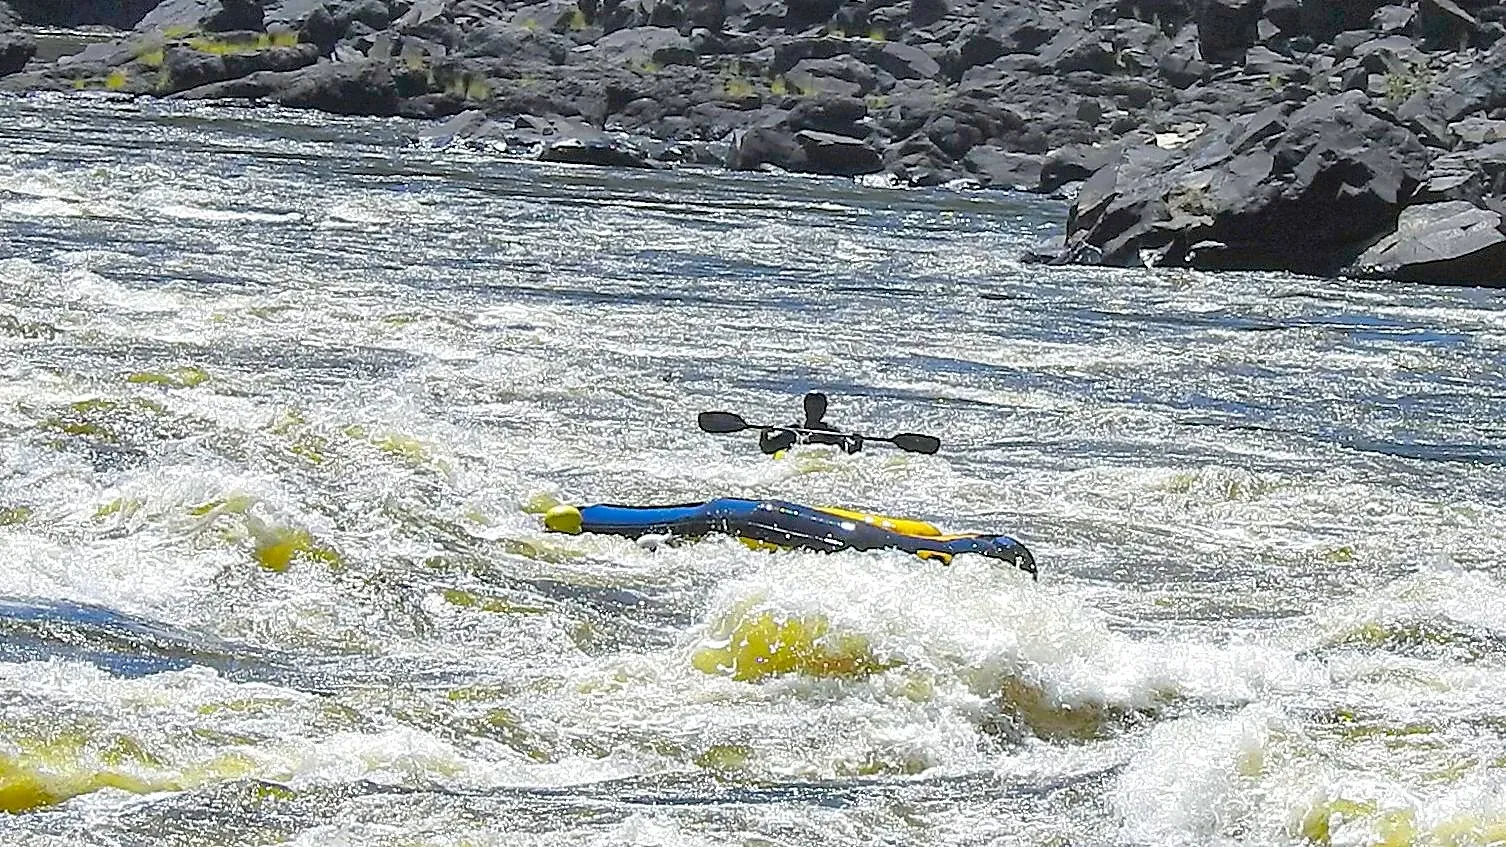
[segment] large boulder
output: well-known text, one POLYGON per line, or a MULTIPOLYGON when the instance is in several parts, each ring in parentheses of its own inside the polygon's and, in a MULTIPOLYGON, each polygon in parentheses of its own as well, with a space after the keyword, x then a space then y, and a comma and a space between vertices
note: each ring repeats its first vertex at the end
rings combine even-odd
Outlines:
POLYGON ((264 11, 260 0, 211 0, 200 22, 205 31, 216 32, 259 31, 265 28, 264 11))
POLYGON ((36 26, 62 28, 74 28, 88 26, 103 26, 120 29, 130 29, 156 6, 160 0, 9 0, 9 4, 22 22, 36 26))
POLYGON ((1202 57, 1210 61, 1221 63, 1232 63, 1241 60, 1245 50, 1254 44, 1257 38, 1257 23, 1260 19, 1264 6, 1264 0, 1203 0, 1196 20, 1202 57))
POLYGON ((608 167, 644 168, 651 167, 642 151, 624 141, 577 122, 556 121, 556 126, 560 134, 543 145, 537 159, 542 161, 559 163, 608 167))
POLYGON ((397 115, 400 106, 399 85, 384 62, 323 63, 291 71, 263 71, 239 78, 197 87, 175 95, 184 99, 239 99, 270 100, 289 107, 311 109, 337 114, 387 116, 397 115))
POLYGON ((969 150, 963 160, 966 167, 982 187, 1031 191, 1039 190, 1042 183, 1043 156, 1012 152, 993 145, 980 145, 969 150))
POLYGON ((180 92, 265 71, 279 72, 296 70, 314 64, 319 56, 319 49, 313 44, 300 44, 288 47, 275 47, 252 51, 220 54, 203 52, 187 45, 174 44, 164 47, 159 90, 165 93, 180 92))
POLYGON ((1290 114, 1280 104, 1233 122, 1175 151, 1158 151, 1149 145, 1129 149, 1119 162, 1095 173, 1083 186, 1069 216, 1066 258, 1119 265, 1162 264, 1210 268, 1280 269, 1329 274, 1348 264, 1368 245, 1395 228, 1397 218, 1423 178, 1431 155, 1414 134, 1383 112, 1375 111, 1361 92, 1316 98, 1290 114))
POLYGON ((647 68, 695 64, 696 56, 688 38, 672 28, 643 26, 615 31, 597 40, 592 51, 597 59, 605 64, 616 67, 647 68))
POLYGON ((1341 32, 1367 29, 1376 10, 1388 4, 1389 0, 1301 0, 1300 11, 1300 25, 1303 32, 1320 42, 1329 40, 1341 32))
POLYGON ((21 71, 36 52, 37 47, 35 42, 24 35, 8 34, 0 34, 0 76, 4 76, 21 71))
POLYGON ((1470 284, 1506 286, 1506 235, 1502 229, 1502 216, 1495 211, 1483 209, 1464 201, 1448 201, 1411 206, 1402 211, 1395 231, 1381 240, 1359 257, 1346 271, 1353 275, 1447 284, 1470 284))
POLYGON ((808 129, 793 130, 786 125, 755 127, 744 132, 735 140, 729 158, 729 167, 739 170, 756 170, 771 166, 787 171, 849 176, 876 172, 882 169, 883 164, 877 151, 860 138, 808 129))

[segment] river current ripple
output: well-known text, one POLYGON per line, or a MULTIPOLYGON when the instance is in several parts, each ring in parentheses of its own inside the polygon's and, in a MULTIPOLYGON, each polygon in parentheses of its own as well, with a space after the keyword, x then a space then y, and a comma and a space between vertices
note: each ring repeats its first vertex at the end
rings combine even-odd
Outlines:
POLYGON ((1506 838, 1506 300, 1500 293, 1267 275, 1036 267, 1017 262, 1021 250, 1060 231, 1061 203, 1005 194, 898 191, 827 179, 579 168, 514 161, 488 148, 427 146, 419 124, 282 111, 77 97, 0 100, 0 842, 10 845, 850 845, 1501 844, 1506 838), (537 512, 555 502, 675 503, 718 496, 768 496, 920 517, 954 530, 1013 533, 1036 552, 1042 581, 976 561, 922 563, 898 553, 768 553, 719 539, 649 551, 623 539, 543 534, 537 512), (810 447, 771 461, 748 438, 699 434, 694 414, 721 407, 760 421, 786 421, 813 388, 832 395, 832 420, 874 433, 935 432, 946 443, 939 456, 810 447))

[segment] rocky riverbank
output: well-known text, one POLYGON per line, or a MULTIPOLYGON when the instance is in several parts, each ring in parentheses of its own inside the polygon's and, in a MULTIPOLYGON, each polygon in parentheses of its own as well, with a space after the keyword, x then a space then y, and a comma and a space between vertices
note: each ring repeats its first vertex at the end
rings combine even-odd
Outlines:
POLYGON ((96 90, 190 99, 251 99, 334 112, 443 119, 428 134, 435 143, 491 142, 559 161, 650 167, 682 162, 846 175, 885 174, 900 184, 996 187, 1075 195, 1064 244, 1044 245, 1034 257, 1046 261, 1281 270, 1506 285, 1506 41, 1500 41, 1506 7, 1470 0, 1115 0, 1027 3, 1003 0, 550 0, 526 5, 510 0, 119 0, 65 3, 0 1, 0 24, 128 27, 120 36, 49 63, 34 59, 35 45, 25 35, 0 35, 0 90, 96 90))

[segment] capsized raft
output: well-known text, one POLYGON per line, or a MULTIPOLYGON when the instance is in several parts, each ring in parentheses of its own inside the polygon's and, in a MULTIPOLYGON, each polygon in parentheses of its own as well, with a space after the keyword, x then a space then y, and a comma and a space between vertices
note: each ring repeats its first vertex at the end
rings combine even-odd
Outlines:
POLYGON ((554 532, 608 534, 637 539, 644 536, 697 537, 715 533, 734 536, 756 545, 822 551, 896 549, 948 563, 958 554, 971 553, 1007 562, 1035 576, 1037 571, 1033 556, 1025 546, 1010 536, 981 534, 946 534, 930 523, 832 507, 812 507, 779 500, 722 498, 700 503, 659 506, 635 506, 600 504, 582 506, 560 505, 549 510, 544 517, 545 528, 554 532))

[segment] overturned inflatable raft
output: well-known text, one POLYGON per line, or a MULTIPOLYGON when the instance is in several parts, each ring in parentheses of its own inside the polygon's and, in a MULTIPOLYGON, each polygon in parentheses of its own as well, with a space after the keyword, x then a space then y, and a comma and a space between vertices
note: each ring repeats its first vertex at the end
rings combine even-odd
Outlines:
POLYGON ((948 563, 955 555, 971 553, 1007 562, 1035 577, 1037 570, 1034 558, 1025 546, 1010 536, 981 534, 946 534, 930 523, 831 507, 811 507, 780 500, 723 498, 701 503, 660 506, 632 506, 605 504, 580 506, 560 505, 549 510, 544 519, 547 530, 572 534, 597 533, 633 538, 660 536, 692 538, 718 533, 733 536, 757 546, 822 551, 896 549, 948 563))

